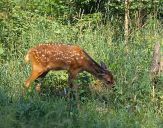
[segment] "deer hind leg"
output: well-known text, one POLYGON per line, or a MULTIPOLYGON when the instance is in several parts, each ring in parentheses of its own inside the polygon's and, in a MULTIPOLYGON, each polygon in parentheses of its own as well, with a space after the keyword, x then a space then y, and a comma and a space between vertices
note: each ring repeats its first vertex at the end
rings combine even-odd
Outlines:
POLYGON ((40 69, 36 68, 33 67, 32 71, 30 75, 25 82, 25 87, 27 87, 27 89, 30 85, 31 81, 35 80, 45 71, 41 70, 41 67, 40 69))
POLYGON ((49 71, 47 71, 43 73, 34 80, 36 84, 35 89, 38 93, 39 92, 41 91, 41 84, 42 79, 46 76, 49 71), (37 80, 40 78, 41 80, 37 80))
POLYGON ((37 84, 38 83, 41 81, 37 79, 40 79, 38 78, 42 79, 46 76, 49 71, 45 71, 47 72, 44 72, 40 75, 34 80, 37 84))

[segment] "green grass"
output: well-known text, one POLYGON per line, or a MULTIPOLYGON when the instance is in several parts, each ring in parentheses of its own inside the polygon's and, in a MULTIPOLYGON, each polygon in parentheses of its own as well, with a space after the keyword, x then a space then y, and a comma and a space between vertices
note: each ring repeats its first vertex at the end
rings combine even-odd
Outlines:
POLYGON ((128 54, 126 54, 124 42, 121 38, 115 37, 114 29, 109 24, 105 26, 101 25, 94 29, 90 27, 82 30, 75 26, 65 26, 55 22, 46 20, 44 17, 32 17, 28 23, 28 19, 25 20, 21 17, 25 17, 29 18, 28 14, 24 16, 20 16, 19 19, 24 21, 21 27, 19 26, 8 23, 11 30, 7 38, 8 44, 3 44, 4 52, 1 56, 0 73, 0 128, 24 128, 29 127, 34 128, 38 127, 42 128, 61 127, 70 128, 74 127, 89 128, 141 128, 159 128, 163 127, 163 101, 162 76, 158 77, 158 82, 154 91, 155 94, 153 98, 152 84, 149 78, 148 74, 152 53, 152 48, 155 42, 159 41, 163 44, 162 37, 163 32, 160 25, 158 24, 157 28, 153 28, 150 19, 145 27, 141 30, 133 31, 130 37, 130 45, 128 54), (49 41, 69 43, 78 44, 88 52, 97 62, 104 61, 109 69, 114 74, 115 80, 115 85, 114 89, 96 89, 95 86, 103 86, 96 79, 89 74, 85 72, 79 75, 76 81, 80 87, 81 105, 81 109, 77 111, 75 99, 67 99, 63 94, 63 89, 67 88, 67 74, 63 71, 55 72, 50 72, 43 81, 42 90, 40 93, 36 93, 34 89, 34 81, 25 95, 23 94, 24 88, 24 81, 28 76, 30 72, 30 66, 24 63, 24 56, 29 48, 34 45, 41 42, 49 42, 49 41), (20 31, 21 35, 14 35, 20 31), (13 28, 18 28, 15 30, 12 31, 13 28))

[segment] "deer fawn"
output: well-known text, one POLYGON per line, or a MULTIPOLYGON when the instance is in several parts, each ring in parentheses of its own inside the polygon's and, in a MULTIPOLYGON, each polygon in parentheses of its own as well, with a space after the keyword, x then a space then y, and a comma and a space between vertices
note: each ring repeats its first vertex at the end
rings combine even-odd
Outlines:
POLYGON ((84 71, 86 71, 92 74, 99 79, 103 81, 108 85, 112 85, 113 83, 113 76, 110 71, 107 70, 103 62, 101 66, 97 63, 82 49, 77 45, 63 44, 39 44, 34 47, 29 49, 26 56, 25 57, 25 61, 27 62, 31 61, 32 69, 31 75, 29 77, 25 82, 25 86, 28 88, 31 82, 31 81, 35 80, 40 77, 44 77, 50 70, 67 70, 68 72, 68 83, 70 87, 73 87, 73 81, 79 72, 84 71))

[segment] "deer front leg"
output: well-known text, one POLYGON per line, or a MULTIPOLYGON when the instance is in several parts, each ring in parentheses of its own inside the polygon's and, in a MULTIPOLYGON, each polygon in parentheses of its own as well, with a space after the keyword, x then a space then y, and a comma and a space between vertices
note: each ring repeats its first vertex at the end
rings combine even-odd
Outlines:
MULTIPOLYGON (((74 84, 74 79, 75 79, 78 72, 78 70, 74 70, 73 72, 69 72, 68 79, 68 83, 69 87, 73 90, 70 91, 75 90, 75 98, 77 102, 77 106, 78 110, 80 107, 80 103, 78 91, 78 86, 74 84)), ((69 99, 70 97, 70 93, 72 92, 69 92, 68 95, 69 99)))

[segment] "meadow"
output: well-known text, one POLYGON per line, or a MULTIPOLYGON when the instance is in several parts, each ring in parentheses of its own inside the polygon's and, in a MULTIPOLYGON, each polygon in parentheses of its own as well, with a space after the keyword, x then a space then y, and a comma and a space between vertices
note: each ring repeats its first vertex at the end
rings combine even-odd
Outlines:
POLYGON ((156 42, 163 44, 163 33, 162 24, 158 21, 149 17, 144 27, 137 30, 131 28, 129 43, 129 51, 126 53, 123 36, 123 31, 120 35, 116 35, 117 31, 121 31, 118 27, 116 28, 109 23, 104 25, 97 22, 93 23, 89 21, 80 23, 73 25, 64 25, 58 22, 39 15, 32 15, 27 12, 19 12, 19 16, 17 13, 13 14, 12 19, 1 25, 2 30, 1 39, 7 42, 1 45, 0 56, 0 128, 37 128, 50 128, 54 127, 59 128, 75 128, 79 127, 84 128, 163 128, 163 75, 158 76, 157 83, 154 85, 149 78, 149 69, 153 52, 153 47, 156 42), (67 75, 65 71, 51 71, 43 81, 41 93, 37 93, 34 88, 35 85, 34 81, 28 91, 27 89, 25 95, 23 95, 24 87, 24 81, 28 76, 31 69, 29 64, 25 64, 24 57, 28 49, 38 43, 46 43, 51 42, 78 44, 87 51, 92 58, 98 62, 103 61, 107 64, 108 69, 112 72, 115 78, 114 88, 110 89, 106 89, 96 78, 86 72, 79 74, 75 82, 79 87, 81 107, 79 111, 76 107, 76 103, 75 99, 67 99, 64 94, 64 89, 68 89, 67 82, 67 75))

